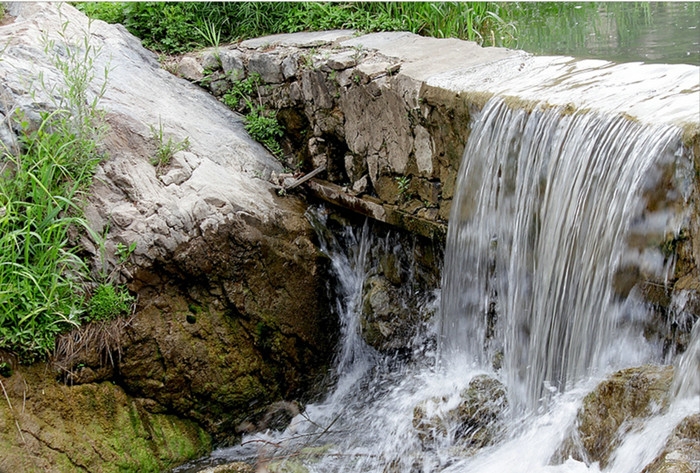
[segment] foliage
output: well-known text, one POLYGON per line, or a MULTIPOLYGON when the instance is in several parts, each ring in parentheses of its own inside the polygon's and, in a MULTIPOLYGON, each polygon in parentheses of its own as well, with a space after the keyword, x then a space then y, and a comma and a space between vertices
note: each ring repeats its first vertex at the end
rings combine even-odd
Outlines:
POLYGON ((398 190, 400 198, 405 201, 411 198, 411 195, 409 191, 411 180, 411 178, 407 176, 395 176, 395 180, 398 186, 398 190))
POLYGON ((123 265, 128 259, 135 250, 137 245, 137 242, 132 242, 128 247, 122 243, 117 243, 115 253, 118 259, 118 264, 123 265))
POLYGON ((25 362, 40 358, 52 349, 55 335, 78 324, 83 303, 80 281, 87 273, 86 264, 77 256, 77 249, 69 247, 69 235, 75 229, 87 227, 76 202, 90 174, 83 170, 75 170, 75 163, 81 159, 75 154, 83 147, 77 137, 47 130, 53 122, 60 119, 60 113, 45 116, 39 131, 31 132, 25 127, 23 140, 24 150, 20 156, 6 156, 5 165, 6 173, 0 181, 0 229, 0 347, 17 352, 25 362))
POLYGON ((220 41, 229 42, 276 33, 348 28, 365 32, 402 30, 430 36, 455 37, 491 44, 507 45, 514 35, 514 29, 509 20, 509 4, 489 2, 234 2, 148 2, 118 3, 88 2, 75 5, 89 16, 113 23, 121 23, 131 32, 143 40, 146 47, 166 53, 178 53, 204 46, 217 46, 220 41))
POLYGON ((270 152, 279 158, 283 156, 283 151, 277 140, 283 136, 284 132, 276 117, 274 112, 266 111, 263 106, 252 107, 250 112, 245 117, 245 128, 252 138, 264 145, 270 152))
POLYGON ((249 107, 253 98, 258 96, 258 88, 262 83, 261 76, 257 73, 253 72, 246 78, 241 80, 237 80, 233 82, 231 87, 223 97, 223 102, 230 108, 235 110, 242 111, 247 107, 249 107))
POLYGON ((0 348, 17 353, 21 362, 28 363, 44 358, 53 350, 56 335, 80 325, 85 311, 84 283, 90 279, 88 266, 79 255, 80 250, 76 243, 79 232, 87 232, 97 241, 99 237, 91 233, 82 212, 81 205, 101 156, 98 144, 104 132, 103 115, 97 105, 106 88, 108 68, 100 83, 95 78, 94 59, 100 52, 89 42, 89 32, 77 42, 67 36, 67 22, 59 33, 61 44, 44 35, 44 51, 60 75, 60 80, 52 82, 40 74, 33 90, 51 98, 53 111, 40 113, 40 123, 32 123, 16 110, 8 117, 19 131, 19 148, 1 150, 0 163, 0 348))
POLYGON ((270 152, 279 158, 283 157, 283 151, 277 139, 284 137, 284 130, 276 117, 276 113, 268 110, 262 105, 254 105, 254 101, 260 99, 259 87, 262 83, 261 75, 252 72, 247 78, 235 81, 223 97, 223 102, 229 107, 245 114, 245 128, 252 138, 264 145, 270 152))
POLYGON ((131 314, 132 310, 131 307, 135 300, 129 293, 126 287, 107 282, 99 285, 93 294, 87 305, 88 321, 104 321, 111 320, 121 315, 131 314))

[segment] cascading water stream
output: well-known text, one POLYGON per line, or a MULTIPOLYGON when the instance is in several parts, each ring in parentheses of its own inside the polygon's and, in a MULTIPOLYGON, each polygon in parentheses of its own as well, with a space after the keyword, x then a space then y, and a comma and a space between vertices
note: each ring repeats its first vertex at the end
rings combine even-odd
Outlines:
MULTIPOLYGON (((425 348, 404 359, 376 351, 363 341, 360 314, 367 279, 377 265, 373 249, 384 244, 384 253, 403 251, 374 237, 369 225, 334 234, 328 230, 323 212, 309 212, 324 252, 331 258, 341 335, 335 370, 336 384, 324 401, 309 406, 284 432, 266 432, 245 439, 241 446, 214 452, 212 460, 257 460, 259 471, 326 473, 354 472, 469 473, 601 473, 599 465, 570 459, 551 464, 573 426, 584 396, 608 373, 627 366, 664 361, 661 346, 642 337, 643 325, 650 315, 636 284, 645 276, 662 281, 674 270, 659 248, 666 237, 677 235, 686 217, 692 169, 675 127, 647 127, 626 117, 568 112, 542 105, 518 111, 496 97, 475 115, 459 175, 450 219, 441 292, 424 300, 440 304, 440 314, 433 318, 434 326, 421 340, 425 348), (503 412, 507 419, 485 444, 479 444, 479 428, 466 428, 455 417, 473 381, 484 375, 504 382, 511 408, 503 412)), ((644 421, 641 428, 627 433, 602 472, 637 473, 656 456, 681 418, 699 411, 700 323, 696 323, 687 352, 678 360, 674 388, 676 398, 667 411, 644 421)), ((675 301, 680 314, 684 300, 675 301)))
POLYGON ((319 238, 321 250, 331 257, 332 270, 335 275, 336 312, 340 322, 340 344, 335 362, 335 371, 339 381, 330 399, 338 401, 343 398, 352 387, 372 365, 375 354, 362 338, 359 317, 362 301, 362 292, 368 270, 368 253, 373 242, 367 221, 358 232, 351 227, 346 227, 342 236, 343 244, 327 229, 326 221, 327 216, 324 212, 313 209, 306 214, 314 227, 319 238), (345 247, 347 251, 338 250, 345 247))
POLYGON ((637 352, 647 344, 639 340, 639 331, 630 333, 635 304, 627 301, 626 294, 616 294, 614 285, 617 272, 623 270, 658 275, 664 271, 662 252, 645 247, 634 247, 633 235, 654 236, 673 233, 671 212, 649 213, 641 194, 659 172, 654 167, 674 162, 682 152, 678 130, 672 127, 647 127, 622 116, 602 116, 592 113, 570 113, 540 105, 531 111, 511 109, 501 98, 490 101, 475 122, 460 171, 449 226, 443 280, 440 349, 443 364, 459 361, 486 368, 501 355, 512 402, 526 410, 536 409, 553 392, 563 392, 572 384, 608 367, 636 363, 647 354, 637 352))

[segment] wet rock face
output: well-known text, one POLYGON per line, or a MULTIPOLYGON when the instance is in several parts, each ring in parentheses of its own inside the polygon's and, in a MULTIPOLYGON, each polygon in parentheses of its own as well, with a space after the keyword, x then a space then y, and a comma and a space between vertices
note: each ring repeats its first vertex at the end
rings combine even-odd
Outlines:
POLYGON ((365 342, 382 353, 400 352, 409 353, 426 342, 425 337, 428 322, 435 314, 436 309, 431 292, 439 287, 442 264, 442 248, 440 243, 394 231, 377 224, 373 230, 378 236, 377 242, 371 249, 370 257, 374 264, 363 285, 360 320, 362 336, 365 342))
POLYGON ((310 228, 302 215, 289 215, 282 228, 250 219, 232 222, 225 232, 222 228, 195 239, 179 251, 156 272, 146 271, 135 274, 134 286, 138 288, 143 307, 128 328, 119 366, 119 380, 131 391, 154 400, 161 406, 202 423, 219 440, 225 440, 222 436, 235 435, 236 427, 245 422, 257 423, 267 405, 280 399, 309 400, 320 387, 320 381, 329 365, 337 329, 329 311, 324 281, 325 261, 312 243, 310 228))
POLYGON ((192 420, 185 420, 169 413, 154 413, 146 408, 147 400, 132 398, 120 387, 110 382, 95 383, 72 387, 56 383, 50 374, 54 374, 47 366, 35 365, 30 367, 19 367, 11 377, 0 379, 3 385, 3 401, 0 405, 0 470, 30 473, 88 471, 98 471, 107 473, 125 471, 166 471, 177 465, 207 453, 211 447, 211 437, 192 420))
POLYGON ((661 454, 651 463, 645 467, 642 473, 696 473, 700 463, 700 414, 695 414, 685 418, 674 430, 665 447, 661 454))
POLYGON ((415 334, 415 328, 418 322, 419 314, 416 307, 411 308, 407 306, 400 293, 400 289, 394 286, 384 277, 376 275, 369 278, 365 285, 363 300, 361 325, 363 338, 370 345, 383 351, 399 349, 409 346, 412 338, 415 334))
POLYGON ((504 427, 503 422, 505 413, 508 406, 507 395, 504 385, 497 380, 486 375, 480 375, 475 377, 459 395, 459 404, 455 407, 449 408, 447 399, 434 398, 423 402, 414 408, 413 425, 424 445, 427 446, 438 439, 449 436, 454 438, 455 443, 473 451, 494 443, 499 439, 504 427))
POLYGON ((669 403, 669 392, 673 377, 673 368, 669 366, 648 366, 625 369, 614 374, 586 396, 577 417, 577 428, 565 442, 557 457, 562 460, 570 456, 577 460, 589 463, 598 462, 603 468, 607 465, 611 455, 620 442, 620 438, 627 432, 633 429, 642 420, 667 408, 669 403))

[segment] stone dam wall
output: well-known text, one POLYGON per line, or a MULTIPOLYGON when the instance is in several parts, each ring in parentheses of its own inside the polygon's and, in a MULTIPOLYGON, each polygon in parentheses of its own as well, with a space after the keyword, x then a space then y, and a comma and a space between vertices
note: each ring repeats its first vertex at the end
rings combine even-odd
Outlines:
POLYGON ((341 30, 316 33, 283 34, 249 40, 233 45, 191 53, 165 63, 166 69, 204 87, 221 99, 235 82, 259 73, 263 85, 258 88, 261 104, 275 111, 286 132, 284 139, 285 163, 291 169, 307 172, 324 165, 327 170, 309 184, 312 194, 426 237, 444 237, 454 191, 455 181, 473 117, 493 95, 507 97, 514 107, 531 108, 539 101, 561 109, 563 113, 586 111, 627 115, 631 119, 653 124, 668 123, 684 128, 689 154, 700 155, 697 107, 691 106, 700 102, 697 66, 671 65, 615 64, 605 61, 581 60, 565 57, 536 57, 520 51, 497 48, 482 48, 473 43, 451 39, 426 38, 408 33, 378 33, 358 36, 354 31, 341 30))

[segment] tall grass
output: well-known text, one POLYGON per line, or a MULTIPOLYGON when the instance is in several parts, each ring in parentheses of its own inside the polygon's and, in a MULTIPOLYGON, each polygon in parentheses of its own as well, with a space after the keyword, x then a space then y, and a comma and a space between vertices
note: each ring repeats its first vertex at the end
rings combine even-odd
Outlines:
MULTIPOLYGON (((22 362, 28 363, 44 358, 53 350, 56 336, 91 319, 85 309, 88 296, 85 284, 90 279, 88 266, 80 256, 76 240, 80 233, 90 231, 81 208, 95 168, 101 157, 98 151, 98 143, 104 129, 97 104, 105 89, 107 72, 96 94, 89 92, 94 81, 94 59, 99 52, 89 43, 89 33, 79 42, 72 41, 67 36, 65 23, 60 44, 44 36, 45 51, 58 72, 61 80, 51 82, 41 75, 33 91, 53 98, 53 112, 42 112, 40 123, 31 123, 18 112, 11 116, 20 129, 18 150, 3 149, 0 155, 0 348, 16 353, 22 362)), ((100 236, 92 235, 96 242, 100 236)))
POLYGON ((53 349, 54 338, 58 333, 79 325, 83 302, 80 280, 87 274, 87 267, 69 244, 70 231, 87 227, 74 200, 82 185, 81 179, 70 171, 78 139, 64 134, 48 131, 49 125, 56 118, 56 114, 45 116, 42 125, 37 131, 26 134, 21 140, 25 150, 18 156, 6 156, 4 164, 6 170, 0 182, 0 303, 0 347, 16 352, 22 360, 30 362, 42 357, 53 349))
POLYGON ((230 42, 247 38, 277 33, 349 28, 365 32, 402 30, 436 37, 454 37, 476 41, 488 45, 506 45, 514 36, 514 28, 508 19, 506 4, 491 2, 236 2, 227 3, 211 2, 190 3, 156 2, 116 3, 89 2, 75 5, 89 16, 113 23, 121 23, 142 40, 148 48, 167 53, 177 53, 203 46, 213 46, 220 41, 230 42))

